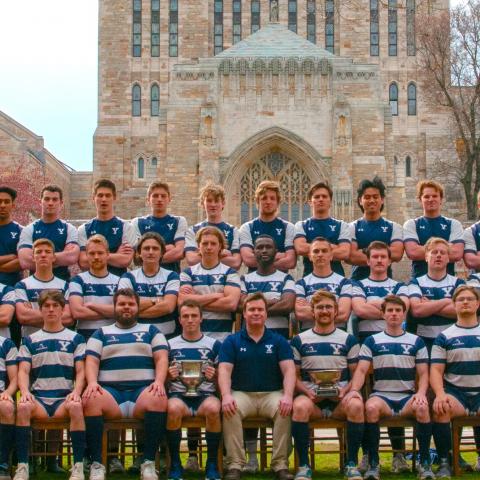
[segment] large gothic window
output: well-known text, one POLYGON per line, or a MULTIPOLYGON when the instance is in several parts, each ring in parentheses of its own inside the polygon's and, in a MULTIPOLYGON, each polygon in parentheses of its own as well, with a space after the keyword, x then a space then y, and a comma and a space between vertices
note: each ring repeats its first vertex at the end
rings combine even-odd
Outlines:
POLYGON ((255 190, 262 180, 274 180, 280 183, 282 199, 279 213, 281 217, 292 222, 310 217, 310 209, 307 196, 311 183, 309 176, 299 164, 280 152, 271 152, 252 164, 244 175, 241 180, 241 223, 248 221, 257 216, 258 212, 254 197, 255 190))
POLYGON ((408 106, 408 115, 416 115, 417 113, 417 100, 416 85, 413 83, 409 83, 407 88, 408 106))
POLYGON ((140 85, 136 84, 134 84, 132 88, 132 116, 141 116, 141 89, 140 85))
POLYGON ((132 34, 132 55, 135 57, 141 57, 142 30, 142 0, 133 0, 133 11, 132 34))
POLYGON ((242 4, 241 0, 233 0, 232 8, 233 12, 233 31, 232 29, 233 37, 233 44, 238 43, 241 39, 241 26, 242 8, 242 4))
POLYGON ((307 0, 307 38, 311 43, 316 43, 316 0, 307 0))
POLYGON ((391 114, 394 116, 398 116, 398 88, 397 84, 394 82, 390 84, 389 89, 389 101, 391 110, 391 114))
POLYGON ((160 93, 158 84, 154 83, 151 87, 150 108, 150 112, 151 116, 159 116, 159 111, 160 93))

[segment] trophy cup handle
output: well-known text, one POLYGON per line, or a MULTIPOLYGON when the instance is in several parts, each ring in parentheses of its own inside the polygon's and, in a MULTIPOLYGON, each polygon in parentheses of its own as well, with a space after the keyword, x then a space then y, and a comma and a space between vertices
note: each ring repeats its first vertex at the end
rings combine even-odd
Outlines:
POLYGON ((176 366, 179 372, 179 374, 181 374, 183 369, 182 368, 182 363, 174 359, 171 363, 171 366, 176 366))

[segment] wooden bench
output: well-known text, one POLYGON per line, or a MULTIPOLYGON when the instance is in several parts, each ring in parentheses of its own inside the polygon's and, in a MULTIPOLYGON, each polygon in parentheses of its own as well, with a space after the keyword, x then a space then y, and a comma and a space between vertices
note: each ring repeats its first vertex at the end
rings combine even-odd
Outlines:
POLYGON ((462 440, 464 440, 463 444, 468 447, 461 450, 467 452, 477 452, 473 436, 463 436, 462 431, 463 427, 480 427, 480 416, 474 416, 464 416, 455 418, 451 420, 452 432, 452 454, 453 470, 454 476, 459 476, 462 472, 459 465, 460 450, 461 448, 462 440))
POLYGON ((50 418, 45 420, 32 422, 32 447, 30 450, 30 456, 43 458, 48 457, 66 456, 68 461, 69 467, 72 463, 72 458, 73 454, 72 449, 69 432, 70 423, 70 419, 62 419, 50 418), (50 431, 62 431, 62 440, 56 439, 51 440, 46 437, 45 433, 50 431), (59 443, 60 441, 63 445, 62 452, 56 451, 49 451, 48 446, 51 443, 59 443), (63 432, 67 433, 66 438, 63 432), (42 435, 45 435, 42 439, 42 435))

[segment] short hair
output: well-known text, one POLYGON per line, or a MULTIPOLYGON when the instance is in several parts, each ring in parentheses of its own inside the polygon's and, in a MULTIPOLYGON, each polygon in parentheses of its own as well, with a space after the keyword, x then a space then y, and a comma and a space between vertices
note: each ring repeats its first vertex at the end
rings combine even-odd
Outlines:
POLYGON ((315 242, 327 242, 331 247, 331 242, 326 237, 318 236, 317 236, 310 242, 310 246, 315 242))
POLYGON ((365 253, 368 259, 370 259, 371 251, 374 250, 387 250, 389 259, 391 259, 391 250, 389 246, 384 242, 380 241, 372 241, 368 246, 366 250, 365 249, 365 253))
POLYGON ((114 307, 116 304, 119 296, 125 296, 130 298, 134 298, 136 302, 138 307, 140 306, 140 298, 139 296, 133 289, 129 288, 123 288, 116 290, 116 291, 113 296, 113 301, 114 307))
POLYGON ((220 185, 215 184, 209 183, 203 187, 200 192, 199 201, 201 205, 208 196, 213 196, 215 200, 220 200, 224 202, 225 200, 225 192, 224 188, 220 185))
POLYGON ((93 244, 102 245, 104 246, 107 252, 109 252, 109 245, 107 240, 103 235, 99 234, 95 234, 88 238, 86 242, 85 250, 88 250, 89 245, 93 243, 93 244))
POLYGON ((444 196, 444 188, 440 183, 433 180, 423 180, 419 181, 416 188, 417 192, 417 198, 420 199, 423 194, 424 189, 427 188, 431 188, 433 189, 439 193, 441 198, 445 197, 444 196))
POLYGON ((476 298, 477 301, 480 301, 480 294, 479 292, 474 286, 470 285, 460 285, 454 292, 452 296, 453 303, 454 302, 455 302, 457 297, 463 292, 466 291, 473 293, 476 298))
POLYGON ((438 237, 430 237, 427 241, 424 246, 425 252, 426 253, 433 249, 434 245, 438 244, 442 244, 446 246, 449 251, 450 247, 450 244, 445 239, 438 237))
MULTIPOLYGON (((161 250, 162 256, 165 254, 166 250, 166 245, 164 240, 162 236, 156 232, 154 232, 150 231, 143 234, 140 238, 137 245, 136 250, 137 255, 139 256, 141 251, 142 246, 145 241, 151 239, 155 240, 159 245, 161 250)), ((140 264, 141 263, 141 259, 139 259, 140 264)))
POLYGON ((53 242, 49 239, 45 238, 39 238, 33 242, 32 248, 33 252, 39 245, 47 245, 51 248, 54 253, 55 251, 55 246, 53 242))
POLYGON ((280 185, 279 182, 267 180, 261 182, 258 186, 255 191, 255 200, 258 204, 260 197, 264 195, 267 191, 274 191, 276 195, 278 203, 282 202, 281 201, 280 185))
POLYGON ((62 292, 58 290, 46 289, 41 292, 38 299, 38 304, 41 310, 44 303, 49 300, 56 302, 61 305, 62 309, 65 307, 66 303, 65 298, 62 292))
POLYGON ((10 187, 3 185, 1 186, 0 187, 0 193, 6 193, 11 197, 12 201, 13 202, 14 202, 17 196, 17 191, 14 189, 10 187))
POLYGON ((167 183, 158 181, 155 181, 149 184, 147 191, 147 198, 149 198, 154 190, 157 189, 162 189, 166 191, 169 197, 171 196, 169 185, 167 183))
POLYGON ((263 301, 266 311, 268 308, 268 304, 266 299, 263 293, 259 291, 257 292, 251 293, 247 295, 245 299, 243 304, 242 311, 244 313, 248 304, 254 301, 263 301))
POLYGON ((319 189, 323 189, 327 190, 331 201, 333 197, 333 191, 329 184, 326 182, 321 181, 312 186, 309 190, 307 196, 307 197, 310 201, 315 191, 319 189))
POLYGON ((386 305, 390 303, 391 304, 395 304, 401 306, 404 313, 407 309, 406 305, 405 303, 401 297, 397 295, 391 294, 392 295, 387 295, 383 300, 382 304, 381 305, 381 311, 384 313, 386 309, 386 305))
POLYGON ((199 229, 197 233, 195 238, 198 246, 200 244, 201 240, 204 235, 214 235, 219 241, 221 248, 221 250, 225 249, 227 244, 224 233, 216 227, 212 226, 206 226, 199 229))
POLYGON ((254 242, 254 246, 258 240, 264 239, 271 240, 276 248, 277 248, 277 245, 275 239, 270 235, 266 234, 262 234, 258 236, 257 236, 254 242))
POLYGON ((313 294, 313 295, 311 299, 311 305, 312 311, 316 304, 325 299, 332 300, 336 308, 338 309, 338 304, 337 297, 331 292, 326 290, 320 289, 313 294))
MULTIPOLYGON (((360 200, 364 193, 366 189, 372 188, 378 190, 381 197, 383 200, 385 197, 385 192, 386 188, 381 178, 376 175, 372 180, 366 179, 362 180, 359 185, 357 191, 357 203, 359 207, 362 212, 365 211, 361 205, 360 200)), ((382 204, 381 211, 384 207, 382 204)))
POLYGON ((100 188, 106 188, 111 190, 114 196, 116 196, 116 187, 113 181, 112 180, 103 178, 98 180, 94 183, 93 190, 93 194, 95 195, 100 188))
POLYGON ((203 317, 203 314, 201 306, 198 302, 192 299, 188 300, 186 300, 181 304, 179 305, 178 310, 179 318, 181 314, 182 309, 187 307, 190 308, 197 308, 200 314, 200 317, 203 317))
POLYGON ((64 201, 63 200, 63 191, 61 187, 55 184, 47 184, 42 188, 40 198, 43 198, 43 195, 45 191, 53 193, 59 193, 60 200, 64 201))

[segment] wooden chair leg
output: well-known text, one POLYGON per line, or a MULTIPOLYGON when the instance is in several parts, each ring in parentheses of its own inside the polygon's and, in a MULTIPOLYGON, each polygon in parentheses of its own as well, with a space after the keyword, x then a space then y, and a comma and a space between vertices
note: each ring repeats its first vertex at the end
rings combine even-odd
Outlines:
POLYGON ((452 457, 454 476, 458 476, 462 473, 459 465, 460 445, 461 441, 460 436, 460 429, 454 420, 452 423, 452 435, 453 439, 452 446, 452 457))
POLYGON ((267 454, 266 449, 267 443, 266 428, 262 427, 261 429, 260 427, 260 467, 261 471, 265 471, 267 463, 267 454))
POLYGON ((102 464, 108 469, 108 431, 105 427, 102 436, 102 464))

